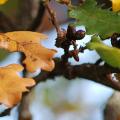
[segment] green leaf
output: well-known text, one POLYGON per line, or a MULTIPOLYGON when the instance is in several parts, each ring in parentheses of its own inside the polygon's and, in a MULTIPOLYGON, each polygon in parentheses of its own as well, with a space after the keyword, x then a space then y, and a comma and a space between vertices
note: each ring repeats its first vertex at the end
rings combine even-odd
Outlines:
POLYGON ((95 35, 91 38, 91 41, 90 42, 86 44, 86 47, 91 50, 96 50, 96 52, 100 55, 101 59, 105 61, 105 62, 111 66, 116 68, 120 68, 120 49, 119 49, 115 47, 111 47, 106 45, 101 41, 100 37, 99 37, 95 35))
POLYGON ((111 36, 114 33, 120 33, 120 15, 118 15, 118 13, 110 11, 106 9, 101 9, 100 6, 96 5, 96 1, 94 0, 86 0, 84 4, 83 5, 74 7, 69 10, 69 16, 76 19, 77 20, 75 24, 76 26, 81 25, 85 25, 87 33, 90 34, 99 34, 102 39, 104 39, 111 36))
POLYGON ((0 62, 4 60, 8 57, 9 53, 8 51, 1 49, 0 50, 0 62))

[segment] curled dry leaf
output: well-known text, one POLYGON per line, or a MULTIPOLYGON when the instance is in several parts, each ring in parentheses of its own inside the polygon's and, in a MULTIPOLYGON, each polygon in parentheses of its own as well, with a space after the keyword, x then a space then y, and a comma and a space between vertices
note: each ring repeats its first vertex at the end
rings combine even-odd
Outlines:
POLYGON ((12 107, 18 103, 21 99, 22 95, 22 92, 28 91, 29 90, 25 87, 30 87, 34 85, 35 85, 35 81, 33 79, 27 78, 23 78, 19 76, 17 72, 19 72, 23 70, 23 67, 21 65, 15 64, 13 64, 5 67, 1 67, 0 70, 0 103, 5 104, 8 108, 12 107))
POLYGON ((22 62, 26 65, 26 69, 30 72, 32 72, 36 71, 36 69, 40 68, 44 70, 49 71, 53 70, 54 66, 54 61, 52 59, 56 51, 52 49, 48 49, 44 47, 40 44, 40 42, 42 39, 46 39, 47 37, 46 35, 39 33, 27 31, 16 31, 14 32, 8 32, 4 34, 0 34, 0 47, 9 50, 10 52, 19 51, 24 53, 26 57, 26 59, 22 62))

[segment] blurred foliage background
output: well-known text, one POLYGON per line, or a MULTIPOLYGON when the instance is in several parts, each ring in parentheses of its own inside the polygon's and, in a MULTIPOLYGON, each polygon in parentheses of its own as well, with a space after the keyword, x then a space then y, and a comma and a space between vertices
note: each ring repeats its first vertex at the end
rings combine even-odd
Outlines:
POLYGON ((4 12, 5 14, 12 18, 15 14, 16 16, 16 11, 17 13, 19 6, 18 8, 19 4, 19 0, 12 0, 12 3, 11 0, 8 0, 6 3, 0 6, 0 11, 4 12))
MULTIPOLYGON (((16 12, 18 8, 19 0, 12 0, 12 3, 11 0, 8 0, 6 3, 0 6, 0 10, 1 14, 5 14, 5 15, 10 17, 12 20, 16 14, 16 12)), ((8 52, 2 49, 0 49, 0 61, 4 60, 9 54, 8 52)), ((1 19, 1 18, 0 17, 0 19, 1 19)), ((2 30, 1 31, 2 33, 2 30)))
MULTIPOLYGON (((0 32, 3 33, 1 32, 6 32, 18 30, 26 30, 27 28, 31 23, 33 19, 32 18, 33 16, 32 15, 33 9, 38 9, 33 6, 35 6, 34 2, 35 3, 37 4, 36 0, 11 0, 13 1, 9 0, 5 3, 6 4, 0 5, 0 32)), ((8 52, 2 49, 0 49, 0 61, 2 61, 6 59, 9 54, 8 52)))

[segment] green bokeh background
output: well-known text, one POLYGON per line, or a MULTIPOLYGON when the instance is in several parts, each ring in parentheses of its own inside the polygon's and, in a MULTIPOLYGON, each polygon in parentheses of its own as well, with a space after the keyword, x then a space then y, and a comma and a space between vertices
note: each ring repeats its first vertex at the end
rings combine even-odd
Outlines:
POLYGON ((5 14, 11 17, 13 17, 13 14, 14 16, 17 12, 19 3, 19 0, 8 0, 5 4, 0 6, 0 11, 4 12, 5 14))
MULTIPOLYGON (((15 18, 13 17, 17 14, 18 10, 19 0, 8 0, 4 5, 0 5, 0 11, 1 11, 5 14, 11 18, 15 18)), ((1 49, 0 50, 0 61, 2 61, 6 59, 7 59, 7 58, 9 54, 9 52, 5 50, 1 49)))

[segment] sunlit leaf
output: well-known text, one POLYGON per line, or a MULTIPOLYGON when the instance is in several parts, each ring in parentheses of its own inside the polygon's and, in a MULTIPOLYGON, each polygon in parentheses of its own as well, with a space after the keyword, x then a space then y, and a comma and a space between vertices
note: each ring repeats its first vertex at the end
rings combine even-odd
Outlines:
POLYGON ((46 39, 47 37, 46 35, 39 33, 27 31, 18 31, 14 32, 10 32, 3 34, 0 35, 0 47, 9 50, 11 52, 19 51, 24 53, 26 57, 24 61, 22 62, 26 65, 26 69, 30 72, 34 72, 39 68, 40 68, 44 70, 49 71, 53 70, 54 66, 54 61, 52 59, 56 51, 52 49, 48 49, 44 47, 40 44, 40 42, 42 39, 46 39))
POLYGON ((91 40, 91 42, 87 43, 87 48, 91 50, 96 50, 99 55, 100 55, 101 59, 105 61, 105 62, 111 66, 116 68, 120 68, 120 49, 119 49, 115 47, 111 47, 104 44, 98 36, 94 35, 91 40))
POLYGON ((27 78, 23 78, 18 75, 18 71, 19 72, 23 70, 23 67, 21 65, 15 64, 13 64, 5 67, 1 67, 0 70, 0 103, 4 104, 8 107, 12 107, 20 102, 22 96, 22 92, 28 91, 27 87, 31 87, 31 86, 35 85, 35 83, 33 79, 27 78))

